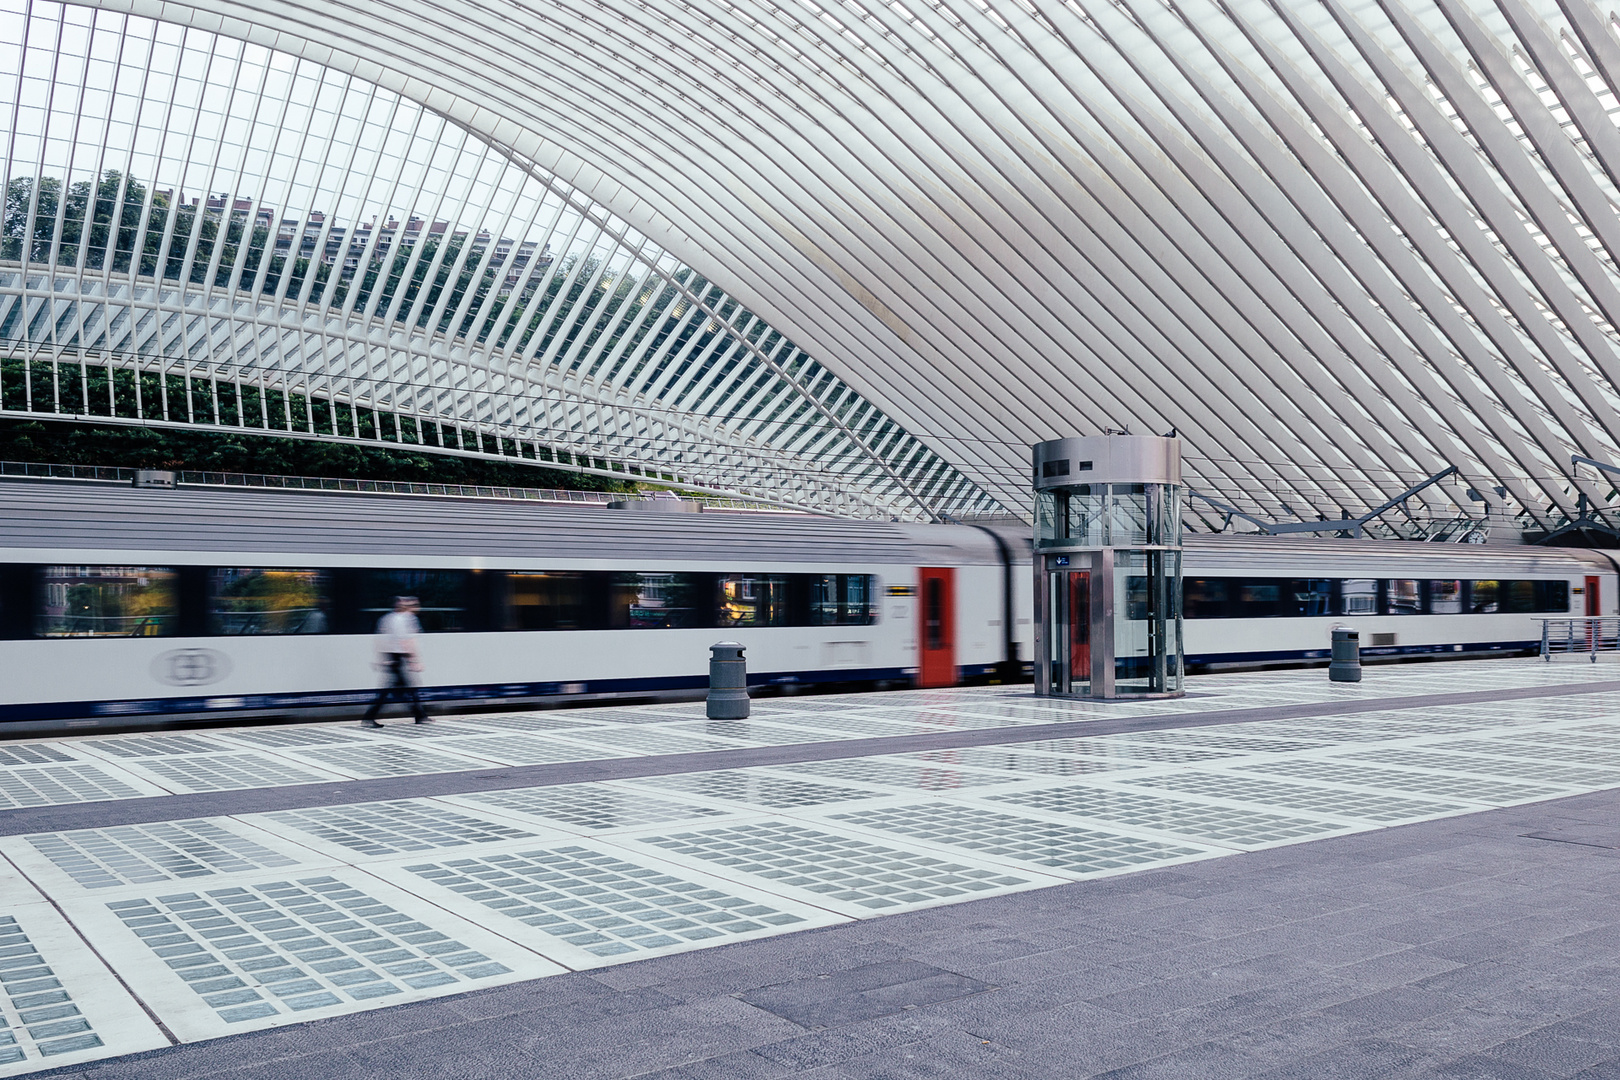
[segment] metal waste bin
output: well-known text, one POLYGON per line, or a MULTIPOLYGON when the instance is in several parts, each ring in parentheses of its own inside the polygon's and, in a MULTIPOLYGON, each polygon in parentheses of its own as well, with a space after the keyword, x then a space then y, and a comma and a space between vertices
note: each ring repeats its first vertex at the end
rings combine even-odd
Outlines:
POLYGON ((711 645, 710 686, 706 702, 706 714, 709 719, 744 719, 750 716, 750 701, 747 691, 746 663, 744 657, 744 648, 740 643, 727 641, 711 645))
POLYGON ((1357 630, 1346 627, 1338 627, 1331 630, 1331 658, 1329 668, 1329 681, 1340 682, 1361 682, 1362 671, 1360 657, 1359 634, 1357 630))

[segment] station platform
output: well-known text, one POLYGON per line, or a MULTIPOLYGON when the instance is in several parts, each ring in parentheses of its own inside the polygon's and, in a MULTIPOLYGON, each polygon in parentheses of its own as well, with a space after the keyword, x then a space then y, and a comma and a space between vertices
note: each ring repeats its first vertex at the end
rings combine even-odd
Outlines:
POLYGON ((1620 1077, 1620 913, 1613 902, 1620 860, 1620 666, 1514 659, 1368 668, 1363 684, 1329 684, 1321 670, 1204 676, 1183 700, 1116 704, 1046 701, 1014 686, 758 700, 749 721, 705 721, 701 704, 458 716, 423 725, 300 724, 9 741, 0 753, 0 1076, 189 1077, 764 1077, 1620 1077))

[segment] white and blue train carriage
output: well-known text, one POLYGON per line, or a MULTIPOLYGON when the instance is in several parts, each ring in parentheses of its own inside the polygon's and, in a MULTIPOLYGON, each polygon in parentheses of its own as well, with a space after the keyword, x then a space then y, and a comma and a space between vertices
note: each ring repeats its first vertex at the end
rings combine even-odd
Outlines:
MULTIPOLYGON (((481 708, 697 694, 705 686, 709 644, 728 638, 745 644, 751 683, 761 687, 936 685, 1025 676, 1032 658, 1030 536, 1023 527, 900 524, 765 513, 643 513, 486 499, 196 488, 146 490, 108 483, 0 480, 0 733, 86 725, 148 726, 181 720, 355 714, 375 691, 371 631, 396 594, 418 595, 423 605, 424 697, 442 708, 481 708)), ((1185 550, 1186 656, 1192 670, 1325 661, 1329 628, 1348 623, 1361 629, 1368 659, 1494 655, 1535 648, 1543 616, 1617 612, 1616 565, 1606 554, 1582 550, 1190 535, 1185 550)))

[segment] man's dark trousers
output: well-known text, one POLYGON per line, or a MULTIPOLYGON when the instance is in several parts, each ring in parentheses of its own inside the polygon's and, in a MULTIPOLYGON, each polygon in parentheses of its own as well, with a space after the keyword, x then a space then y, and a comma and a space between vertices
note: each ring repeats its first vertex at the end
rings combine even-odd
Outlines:
POLYGON ((409 674, 410 654, 392 653, 387 655, 388 681, 380 690, 364 716, 363 723, 373 723, 385 703, 392 699, 411 705, 415 721, 421 722, 427 719, 416 688, 411 682, 409 674))

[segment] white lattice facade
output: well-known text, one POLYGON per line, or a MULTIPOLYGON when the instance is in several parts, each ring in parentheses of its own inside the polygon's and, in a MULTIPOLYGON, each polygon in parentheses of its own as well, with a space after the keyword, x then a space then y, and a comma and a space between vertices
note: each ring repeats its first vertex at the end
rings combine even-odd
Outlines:
POLYGON ((78 7, 7 0, 21 46, 5 46, 8 214, 0 279, 0 408, 127 412, 129 421, 245 425, 330 437, 410 441, 648 474, 841 513, 924 517, 1026 507, 1030 442, 1112 428, 1181 434, 1192 488, 1269 519, 1355 516, 1452 465, 1460 472, 1406 504, 1418 520, 1494 511, 1546 526, 1611 500, 1612 484, 1570 457, 1620 463, 1620 98, 1620 42, 1612 6, 1587 0, 1323 0, 836 3, 675 0, 399 4, 131 0, 78 7))

